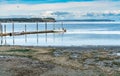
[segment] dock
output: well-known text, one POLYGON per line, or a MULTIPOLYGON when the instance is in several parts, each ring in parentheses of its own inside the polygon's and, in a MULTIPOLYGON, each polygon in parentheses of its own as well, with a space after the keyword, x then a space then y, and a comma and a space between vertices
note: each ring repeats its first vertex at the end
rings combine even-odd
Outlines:
POLYGON ((63 33, 67 31, 65 29, 61 29, 59 30, 50 30, 40 31, 36 31, 24 32, 25 31, 20 32, 16 32, 6 33, 1 33, 0 36, 16 36, 29 34, 38 34, 51 33, 63 33))
POLYGON ((16 37, 14 36, 19 36, 23 35, 24 37, 25 43, 29 42, 28 41, 27 38, 30 37, 26 35, 34 34, 36 37, 36 42, 38 46, 39 42, 39 34, 46 34, 42 36, 45 36, 45 41, 47 44, 48 38, 49 35, 47 34, 51 33, 52 34, 53 32, 53 39, 55 42, 55 35, 56 33, 61 34, 61 39, 63 35, 66 31, 67 30, 63 27, 63 23, 60 24, 62 25, 58 25, 61 27, 57 28, 59 27, 54 27, 56 26, 54 22, 51 28, 49 28, 49 24, 46 22, 45 21, 44 26, 42 30, 40 30, 40 25, 37 21, 35 24, 36 25, 32 25, 36 27, 32 28, 35 30, 31 30, 27 29, 29 28, 29 25, 25 24, 22 24, 23 30, 17 31, 16 30, 15 26, 18 26, 16 25, 15 24, 14 22, 10 24, 11 28, 9 28, 10 29, 12 30, 8 32, 8 27, 8 25, 0 23, 0 41, 1 45, 7 45, 8 43, 7 39, 10 37, 11 39, 12 37, 12 45, 15 45, 16 41, 15 43, 16 40, 15 39, 16 37))

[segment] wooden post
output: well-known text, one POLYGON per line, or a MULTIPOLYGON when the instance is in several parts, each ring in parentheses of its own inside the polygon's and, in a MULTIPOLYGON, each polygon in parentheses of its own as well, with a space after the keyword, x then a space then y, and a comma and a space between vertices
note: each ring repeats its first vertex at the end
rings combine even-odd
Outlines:
POLYGON ((1 46, 3 42, 3 38, 2 35, 3 31, 2 24, 0 22, 0 28, 1 40, 1 46))
POLYGON ((53 30, 55 30, 55 22, 53 22, 53 30))
POLYGON ((63 28, 63 21, 61 24, 62 30, 63 28))
MULTIPOLYGON (((47 31, 47 22, 45 22, 45 31, 47 31)), ((47 41, 47 33, 45 34, 46 38, 46 43, 47 41)))
MULTIPOLYGON (((1 42, 2 40, 2 35, 1 30, 2 26, 1 28, 1 22, 0 25, 0 32, 1 42)), ((2 43, 1 44, 2 46, 2 43)))
MULTIPOLYGON (((55 43, 55 33, 53 33, 53 40, 55 43)), ((53 30, 55 30, 55 22, 53 22, 53 30)))
MULTIPOLYGON (((3 34, 3 26, 1 24, 1 33, 3 34)), ((2 45, 3 43, 3 36, 2 37, 2 45)))
MULTIPOLYGON (((4 25, 4 32, 6 35, 6 25, 4 25)), ((5 35, 5 46, 7 44, 6 37, 5 35)))
MULTIPOLYGON (((36 29, 38 33, 39 26, 38 28, 38 21, 36 24, 36 29)), ((39 38, 38 34, 37 32, 37 45, 39 41, 39 39, 38 36, 39 38)))
MULTIPOLYGON (((27 32, 27 25, 25 23, 25 32, 27 32)), ((25 42, 27 42, 27 35, 25 33, 25 42)))
POLYGON ((12 30, 13 42, 13 46, 15 44, 14 35, 14 23, 12 23, 12 30))
MULTIPOLYGON (((63 30, 64 30, 63 23, 63 21, 61 25, 62 29, 63 30)), ((65 33, 62 33, 62 43, 63 41, 63 34, 65 33)))

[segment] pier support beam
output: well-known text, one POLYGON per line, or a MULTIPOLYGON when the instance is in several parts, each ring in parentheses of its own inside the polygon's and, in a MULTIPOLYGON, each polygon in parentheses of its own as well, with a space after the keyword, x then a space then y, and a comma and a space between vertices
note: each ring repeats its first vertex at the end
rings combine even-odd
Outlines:
POLYGON ((1 46, 3 43, 3 35, 2 37, 3 32, 3 28, 1 22, 0 24, 0 30, 1 42, 1 46))
MULTIPOLYGON (((38 33, 39 28, 38 25, 38 21, 36 24, 36 29, 38 33)), ((39 42, 39 37, 37 32, 37 45, 39 42)))
MULTIPOLYGON (((47 31, 47 22, 45 22, 45 31, 47 31)), ((47 32, 45 35, 46 43, 47 41, 47 32)))
MULTIPOLYGON (((6 25, 4 25, 4 32, 6 35, 6 25)), ((5 35, 5 46, 7 44, 6 37, 5 35)))
POLYGON ((14 23, 12 23, 12 30, 13 42, 13 46, 15 44, 14 35, 14 23))
MULTIPOLYGON (((25 34, 25 43, 27 43, 27 34, 25 34)), ((25 23, 25 32, 27 32, 27 25, 25 23)))

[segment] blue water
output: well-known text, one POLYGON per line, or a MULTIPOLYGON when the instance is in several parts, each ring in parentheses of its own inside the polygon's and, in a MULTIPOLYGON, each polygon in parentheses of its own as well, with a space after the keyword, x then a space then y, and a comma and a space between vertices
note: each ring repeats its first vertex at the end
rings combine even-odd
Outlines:
MULTIPOLYGON (((15 36, 15 41, 14 45, 22 45, 43 46, 73 46, 90 45, 120 45, 120 22, 64 22, 64 23, 63 27, 67 29, 67 33, 66 31, 63 35, 63 33, 55 34, 47 34, 47 40, 45 34, 39 34, 38 37, 39 35, 38 44, 37 41, 37 36, 36 34, 32 35, 27 35, 27 42, 25 42, 25 36, 15 36)), ((36 23, 20 23, 15 23, 15 32, 20 32, 24 31, 25 26, 24 25, 26 24, 27 26, 27 31, 35 31, 36 29, 36 23)), ((48 23, 48 30, 52 30, 53 29, 53 25, 55 24, 55 29, 59 29, 63 26, 61 26, 61 22, 57 22, 55 23, 48 23)), ((12 32, 12 23, 3 23, 2 22, 3 28, 5 24, 7 28, 7 32, 12 32)), ((7 36, 6 39, 8 45, 13 45, 13 37, 11 37, 7 36)), ((38 23, 39 27, 39 31, 45 29, 45 23, 38 23)), ((3 46, 5 43, 5 38, 3 38, 3 46)))

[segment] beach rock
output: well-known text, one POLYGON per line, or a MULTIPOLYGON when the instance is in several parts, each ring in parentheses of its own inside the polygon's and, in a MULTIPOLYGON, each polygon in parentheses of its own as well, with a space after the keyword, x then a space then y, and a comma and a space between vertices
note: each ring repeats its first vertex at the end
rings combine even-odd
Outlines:
POLYGON ((63 53, 62 54, 61 50, 57 50, 53 52, 53 55, 56 57, 58 57, 62 55, 63 53))
POLYGON ((84 63, 84 64, 91 65, 95 65, 95 61, 94 63, 95 59, 86 59, 84 63))
POLYGON ((112 55, 119 56, 120 56, 120 53, 115 53, 112 55))
POLYGON ((83 53, 83 57, 90 58, 94 57, 92 56, 94 55, 90 52, 86 52, 88 53, 83 53))
POLYGON ((107 67, 113 67, 112 61, 104 61, 104 66, 107 67))
POLYGON ((71 56, 68 58, 73 59, 78 59, 79 58, 79 54, 77 53, 73 53, 69 55, 71 56))
POLYGON ((115 75, 114 74, 114 70, 112 68, 108 67, 101 67, 102 71, 103 71, 107 74, 111 76, 115 75))
POLYGON ((117 71, 120 72, 120 68, 119 67, 117 71))
POLYGON ((120 67, 120 59, 116 60, 113 60, 112 64, 117 66, 120 67))
POLYGON ((98 61, 97 63, 96 61, 96 65, 102 67, 104 66, 104 63, 102 61, 98 61))

